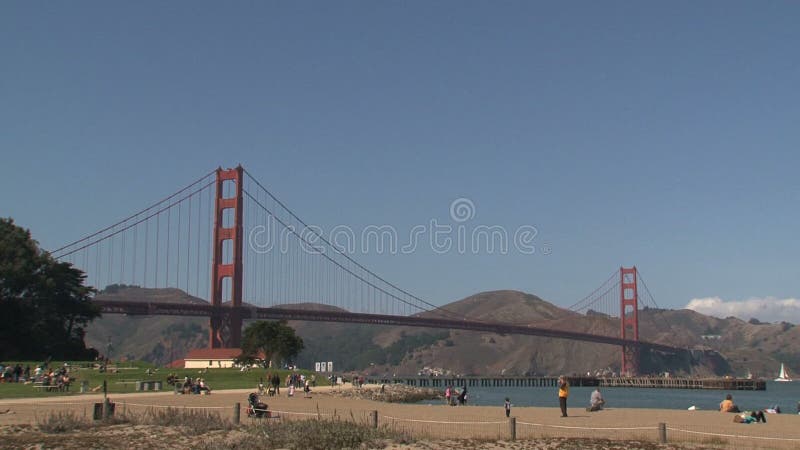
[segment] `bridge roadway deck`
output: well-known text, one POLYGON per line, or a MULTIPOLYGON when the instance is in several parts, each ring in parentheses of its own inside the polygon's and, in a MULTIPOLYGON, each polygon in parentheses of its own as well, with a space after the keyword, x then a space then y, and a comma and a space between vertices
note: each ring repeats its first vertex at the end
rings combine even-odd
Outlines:
POLYGON ((282 308, 247 307, 215 307, 209 304, 195 304, 156 302, 93 300, 94 304, 98 305, 103 313, 135 315, 159 315, 204 316, 208 317, 238 313, 242 319, 292 320, 307 321, 338 322, 406 326, 489 332, 500 334, 537 336, 566 339, 622 346, 631 346, 650 349, 671 354, 685 352, 685 349, 643 341, 632 341, 615 337, 521 325, 516 325, 460 319, 356 313, 340 311, 319 311, 282 308))

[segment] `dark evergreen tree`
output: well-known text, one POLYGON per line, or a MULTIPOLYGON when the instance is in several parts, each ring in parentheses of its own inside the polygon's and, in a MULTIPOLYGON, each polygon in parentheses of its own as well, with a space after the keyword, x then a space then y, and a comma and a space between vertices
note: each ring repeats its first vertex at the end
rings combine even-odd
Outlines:
POLYGON ((279 321, 259 321, 248 326, 243 337, 243 345, 241 361, 251 361, 260 355, 259 353, 263 354, 265 363, 282 359, 291 360, 305 347, 302 338, 296 335, 294 329, 289 326, 285 320, 279 321))
POLYGON ((85 274, 68 263, 57 261, 40 249, 37 242, 31 238, 30 232, 18 226, 10 219, 0 219, 0 360, 19 359, 93 359, 97 353, 86 349, 84 342, 85 328, 89 322, 100 315, 98 308, 90 303, 95 290, 85 284, 85 274))

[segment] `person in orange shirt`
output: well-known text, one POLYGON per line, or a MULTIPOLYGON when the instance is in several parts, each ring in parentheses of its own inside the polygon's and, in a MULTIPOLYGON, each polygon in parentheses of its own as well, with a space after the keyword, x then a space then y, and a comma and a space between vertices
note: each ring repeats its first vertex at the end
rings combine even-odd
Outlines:
POLYGON ((720 412, 740 412, 739 408, 736 406, 732 400, 732 394, 727 394, 725 399, 720 403, 719 408, 720 412))
POLYGON ((562 415, 561 417, 567 417, 567 400, 569 393, 569 385, 565 377, 563 375, 558 378, 558 382, 559 390, 558 392, 560 409, 561 409, 562 415))

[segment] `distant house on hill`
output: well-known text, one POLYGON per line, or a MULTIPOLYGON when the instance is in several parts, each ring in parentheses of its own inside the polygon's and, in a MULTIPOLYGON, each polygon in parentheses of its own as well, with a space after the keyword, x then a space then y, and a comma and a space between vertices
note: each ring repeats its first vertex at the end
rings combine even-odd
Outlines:
POLYGON ((228 368, 234 366, 234 359, 241 354, 241 349, 237 348, 223 348, 209 349, 195 349, 190 351, 184 359, 184 368, 228 368))

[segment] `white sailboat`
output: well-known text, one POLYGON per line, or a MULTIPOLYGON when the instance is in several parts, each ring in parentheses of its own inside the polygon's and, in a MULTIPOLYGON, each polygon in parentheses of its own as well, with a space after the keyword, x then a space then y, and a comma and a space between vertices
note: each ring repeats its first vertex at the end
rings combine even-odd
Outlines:
POLYGON ((780 382, 789 382, 794 381, 790 378, 789 378, 788 374, 786 371, 783 363, 781 363, 781 366, 779 376, 773 381, 780 382))

